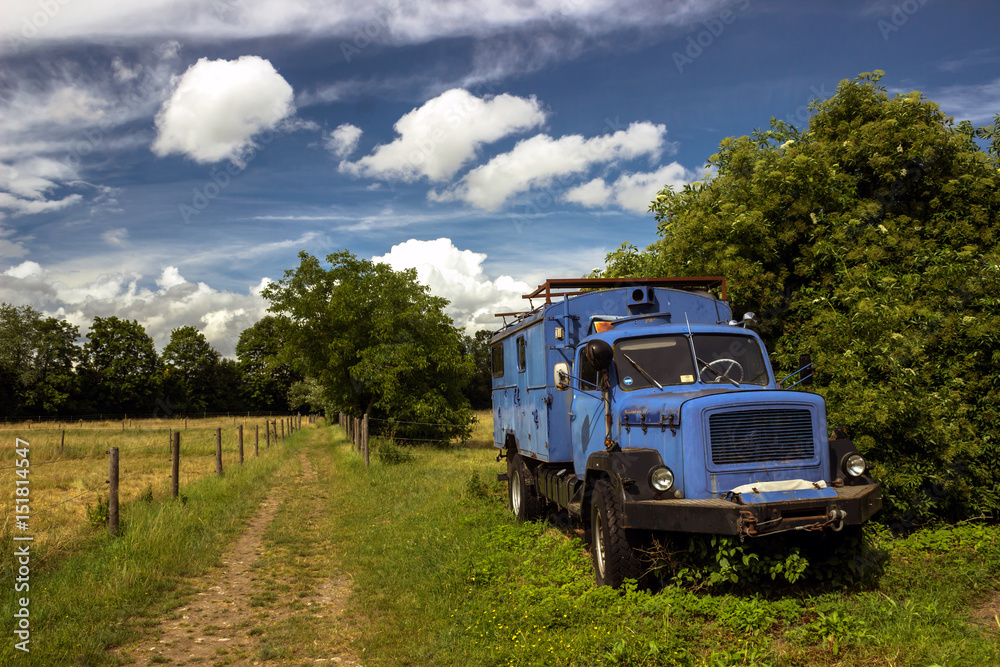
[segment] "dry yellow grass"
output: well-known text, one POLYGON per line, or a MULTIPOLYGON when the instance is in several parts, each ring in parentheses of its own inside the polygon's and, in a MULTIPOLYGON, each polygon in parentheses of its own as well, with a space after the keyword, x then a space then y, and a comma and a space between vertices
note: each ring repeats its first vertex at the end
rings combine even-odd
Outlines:
POLYGON ((493 423, 492 410, 486 410, 476 410, 471 437, 466 444, 472 447, 493 447, 493 423))
MULTIPOLYGON (((108 493, 109 452, 112 447, 119 447, 119 501, 124 504, 150 492, 156 500, 170 495, 171 474, 169 435, 172 429, 181 433, 180 495, 186 484, 200 477, 215 474, 215 430, 222 428, 223 470, 239 464, 237 426, 244 427, 244 458, 254 457, 255 427, 259 435, 259 455, 266 456, 265 418, 221 417, 204 419, 150 419, 107 422, 35 423, 6 424, 0 431, 0 532, 6 539, 16 532, 14 511, 16 442, 18 438, 29 443, 30 516, 28 534, 33 535, 35 545, 57 552, 63 551, 80 536, 90 530, 86 509, 108 493)), ((278 434, 282 433, 282 422, 278 417, 278 434)), ((272 433, 271 447, 276 443, 272 433)))

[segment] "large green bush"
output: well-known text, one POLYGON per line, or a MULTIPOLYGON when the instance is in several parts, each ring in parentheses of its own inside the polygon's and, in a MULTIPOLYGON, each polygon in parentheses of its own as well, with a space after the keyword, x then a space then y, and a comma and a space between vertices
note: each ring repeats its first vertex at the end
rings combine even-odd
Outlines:
POLYGON ((816 389, 828 399, 831 426, 843 426, 875 466, 875 476, 886 486, 887 518, 907 524, 937 516, 954 519, 983 514, 1000 515, 1000 444, 997 432, 1000 371, 1000 179, 997 126, 975 129, 970 123, 956 123, 918 92, 890 96, 879 83, 882 71, 841 82, 834 98, 815 102, 807 130, 772 121, 771 129, 721 141, 719 152, 708 159, 715 175, 676 192, 666 187, 651 205, 661 238, 644 252, 626 244, 609 255, 605 275, 726 275, 734 311, 753 310, 762 315, 762 329, 779 367, 794 370, 799 353, 810 353, 818 369, 816 389))

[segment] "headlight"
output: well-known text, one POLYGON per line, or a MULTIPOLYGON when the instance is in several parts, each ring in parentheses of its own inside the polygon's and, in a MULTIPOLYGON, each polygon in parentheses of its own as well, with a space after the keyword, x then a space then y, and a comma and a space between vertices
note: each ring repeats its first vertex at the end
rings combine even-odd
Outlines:
POLYGON ((850 476, 857 477, 863 474, 867 467, 866 461, 859 454, 851 454, 845 458, 842 466, 845 473, 850 476))
POLYGON ((650 484, 656 491, 666 491, 674 484, 674 475, 670 469, 666 467, 657 467, 652 470, 650 474, 650 484))

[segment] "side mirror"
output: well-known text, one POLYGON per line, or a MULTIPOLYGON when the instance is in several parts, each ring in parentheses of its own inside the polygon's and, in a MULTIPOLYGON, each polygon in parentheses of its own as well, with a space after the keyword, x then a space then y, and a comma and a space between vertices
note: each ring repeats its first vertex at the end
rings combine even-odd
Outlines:
POLYGON ((613 351, 611 345, 605 341, 600 339, 596 339, 588 342, 585 347, 584 354, 588 362, 599 372, 607 371, 611 366, 613 359, 613 351))
POLYGON ((743 316, 742 324, 745 329, 749 325, 757 325, 757 318, 755 313, 751 312, 746 312, 743 316))
POLYGON ((814 374, 814 368, 812 364, 810 355, 806 354, 799 355, 799 367, 803 369, 800 381, 803 384, 809 386, 813 384, 814 374))
POLYGON ((562 391, 568 390, 570 387, 569 364, 566 362, 560 362, 555 364, 554 369, 554 385, 557 390, 562 391))

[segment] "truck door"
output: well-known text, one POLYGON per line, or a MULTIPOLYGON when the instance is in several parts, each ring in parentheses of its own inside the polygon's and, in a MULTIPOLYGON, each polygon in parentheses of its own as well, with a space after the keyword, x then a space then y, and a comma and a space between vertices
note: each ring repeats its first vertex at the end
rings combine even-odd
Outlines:
POLYGON ((598 384, 598 372, 592 365, 588 364, 582 352, 583 346, 578 349, 575 367, 578 371, 575 375, 579 378, 573 381, 570 430, 572 443, 574 466, 578 475, 582 475, 586 468, 587 459, 593 452, 604 450, 605 428, 604 408, 598 384))

